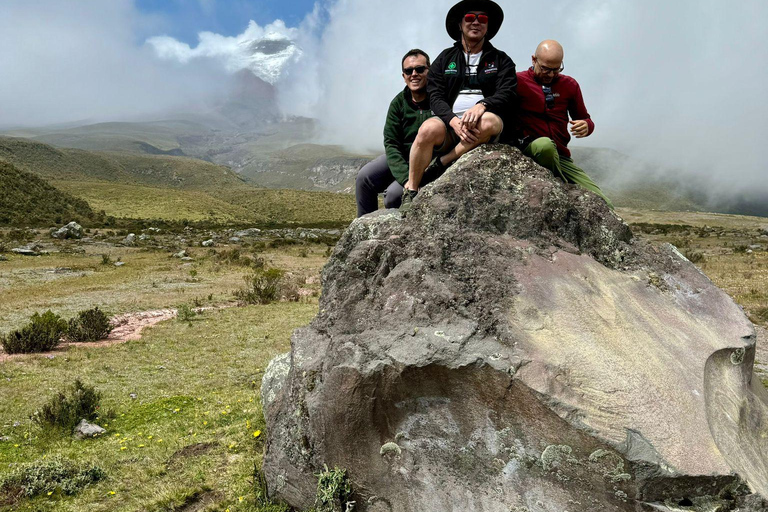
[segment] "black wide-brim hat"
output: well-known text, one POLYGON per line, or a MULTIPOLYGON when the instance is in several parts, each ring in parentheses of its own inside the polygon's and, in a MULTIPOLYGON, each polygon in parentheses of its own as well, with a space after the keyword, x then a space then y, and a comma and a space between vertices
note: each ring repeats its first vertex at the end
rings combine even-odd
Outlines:
POLYGON ((489 20, 487 32, 485 37, 487 41, 495 37, 501 26, 504 18, 503 11, 497 3, 491 0, 462 0, 453 6, 448 12, 446 19, 446 29, 451 38, 457 41, 461 39, 461 35, 460 23, 464 15, 471 11, 481 11, 487 13, 489 20))

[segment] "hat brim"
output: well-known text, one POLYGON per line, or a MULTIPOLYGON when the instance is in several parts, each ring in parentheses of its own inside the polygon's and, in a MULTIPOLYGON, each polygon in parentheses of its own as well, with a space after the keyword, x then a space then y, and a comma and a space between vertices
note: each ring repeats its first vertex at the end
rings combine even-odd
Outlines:
POLYGON ((487 41, 491 39, 498 33, 503 21, 503 11, 497 3, 491 0, 461 0, 450 9, 446 17, 446 29, 449 35, 452 39, 457 41, 461 39, 461 35, 460 23, 463 17, 467 12, 474 11, 481 11, 487 13, 489 17, 488 29, 485 37, 487 41))

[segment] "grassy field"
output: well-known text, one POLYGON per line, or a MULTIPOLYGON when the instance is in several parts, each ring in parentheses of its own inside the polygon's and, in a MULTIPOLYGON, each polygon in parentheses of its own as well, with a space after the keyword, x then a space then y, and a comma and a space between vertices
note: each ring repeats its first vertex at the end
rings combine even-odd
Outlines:
POLYGON ((108 477, 70 498, 55 493, 23 502, 0 510, 61 511, 146 511, 179 510, 192 503, 215 502, 214 510, 249 511, 257 510, 252 478, 254 467, 260 467, 264 437, 253 435, 265 428, 258 394, 261 376, 270 358, 288 349, 291 330, 309 322, 317 310, 316 302, 279 304, 206 312, 190 324, 171 320, 152 329, 141 340, 99 349, 71 349, 54 359, 33 357, 0 365, 0 375, 7 391, 0 402, 0 424, 10 440, 0 444, 0 468, 6 468, 9 463, 39 460, 56 454, 101 467, 108 477), (103 392, 102 409, 111 416, 98 422, 107 429, 107 435, 95 440, 75 441, 70 435, 42 434, 30 423, 29 416, 53 393, 71 384, 78 377, 103 392))
MULTIPOLYGON (((173 320, 153 327, 138 341, 96 348, 73 347, 49 356, 23 356, 1 363, 0 437, 0 475, 14 463, 45 460, 58 455, 103 468, 108 477, 71 498, 58 492, 13 504, 0 502, 0 510, 104 510, 188 510, 183 506, 211 504, 210 510, 258 510, 252 480, 254 468, 260 466, 264 438, 259 433, 264 427, 258 393, 263 369, 274 355, 288 350, 291 330, 308 323, 317 312, 317 276, 328 255, 326 245, 303 245, 264 250, 258 254, 269 267, 283 268, 290 279, 315 292, 300 301, 260 306, 232 307, 202 312, 189 323, 173 320), (77 442, 71 436, 41 431, 29 418, 52 395, 72 384, 77 377, 103 392, 102 407, 105 417, 98 422, 109 431, 103 438, 77 442)), ((0 286, 4 299, 0 305, 0 331, 20 326, 31 312, 50 308, 66 317, 81 309, 97 305, 113 314, 186 304, 211 305, 231 304, 234 290, 242 287, 247 268, 220 262, 213 254, 200 248, 192 266, 161 253, 123 247, 111 250, 111 258, 126 262, 125 267, 102 266, 98 247, 84 255, 54 254, 37 258, 12 256, 0 268, 0 286), (52 273, 55 268, 71 270, 63 273, 52 273)))
MULTIPOLYGON (((208 310, 187 323, 172 319, 147 330, 141 340, 95 348, 73 347, 49 356, 24 356, 0 363, 0 379, 3 389, 0 411, 0 443, 0 474, 21 462, 42 461, 61 455, 87 465, 96 464, 106 472, 106 478, 69 497, 59 491, 14 503, 0 504, 0 511, 20 510, 39 511, 228 511, 272 512, 281 509, 260 505, 253 475, 261 463, 266 435, 258 388, 266 365, 274 355, 288 350, 290 333, 298 326, 306 325, 317 312, 317 299, 311 295, 299 302, 208 310), (101 424, 108 434, 96 440, 76 441, 71 436, 41 431, 29 418, 55 392, 65 389, 78 377, 103 392, 101 424)), ((0 262, 0 332, 20 325, 32 312, 50 308, 65 316, 98 304, 112 314, 175 306, 183 303, 209 305, 231 303, 234 290, 241 286, 248 268, 223 262, 205 248, 191 249, 195 261, 190 265, 170 257, 169 252, 93 245, 83 254, 55 254, 32 259, 7 254, 9 261, 0 262), (103 252, 126 263, 122 268, 100 265, 103 252)), ((761 231, 768 219, 623 209, 619 213, 636 224, 634 232, 653 241, 674 243, 716 283, 732 296, 760 326, 768 325, 768 286, 768 240, 761 231)), ((258 250, 269 266, 285 269, 294 280, 317 293, 318 274, 328 255, 326 245, 297 245, 258 250)))
POLYGON ((94 181, 52 181, 53 185, 59 189, 86 201, 97 211, 104 210, 107 215, 119 217, 172 220, 209 221, 243 224, 283 224, 340 226, 348 224, 357 214, 353 195, 328 192, 311 192, 299 190, 246 188, 219 193, 211 193, 193 190, 178 190, 94 181))

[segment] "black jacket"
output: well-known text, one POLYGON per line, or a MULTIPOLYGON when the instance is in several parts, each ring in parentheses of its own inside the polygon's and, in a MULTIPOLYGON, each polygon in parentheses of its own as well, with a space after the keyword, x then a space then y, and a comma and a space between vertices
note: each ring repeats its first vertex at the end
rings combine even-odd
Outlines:
MULTIPOLYGON (((517 102, 517 76, 514 62, 507 54, 496 49, 489 41, 484 41, 481 59, 478 68, 478 79, 488 111, 500 116, 505 123, 512 122, 517 102)), ((456 42, 454 46, 443 51, 433 62, 430 68, 427 88, 430 98, 430 106, 435 115, 441 118, 447 126, 455 115, 451 109, 462 88, 466 64, 466 55, 460 42, 456 42)))

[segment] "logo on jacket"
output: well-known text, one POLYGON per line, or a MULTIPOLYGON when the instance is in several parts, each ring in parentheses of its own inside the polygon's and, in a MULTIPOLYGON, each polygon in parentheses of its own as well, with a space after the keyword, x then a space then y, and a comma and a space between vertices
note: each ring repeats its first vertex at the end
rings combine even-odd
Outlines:
POLYGON ((485 69, 484 68, 484 73, 488 74, 493 73, 497 73, 498 69, 495 62, 489 62, 491 63, 487 63, 485 69))
POLYGON ((453 75, 458 74, 458 72, 456 62, 450 62, 448 66, 444 71, 444 72, 447 76, 449 74, 453 75))

